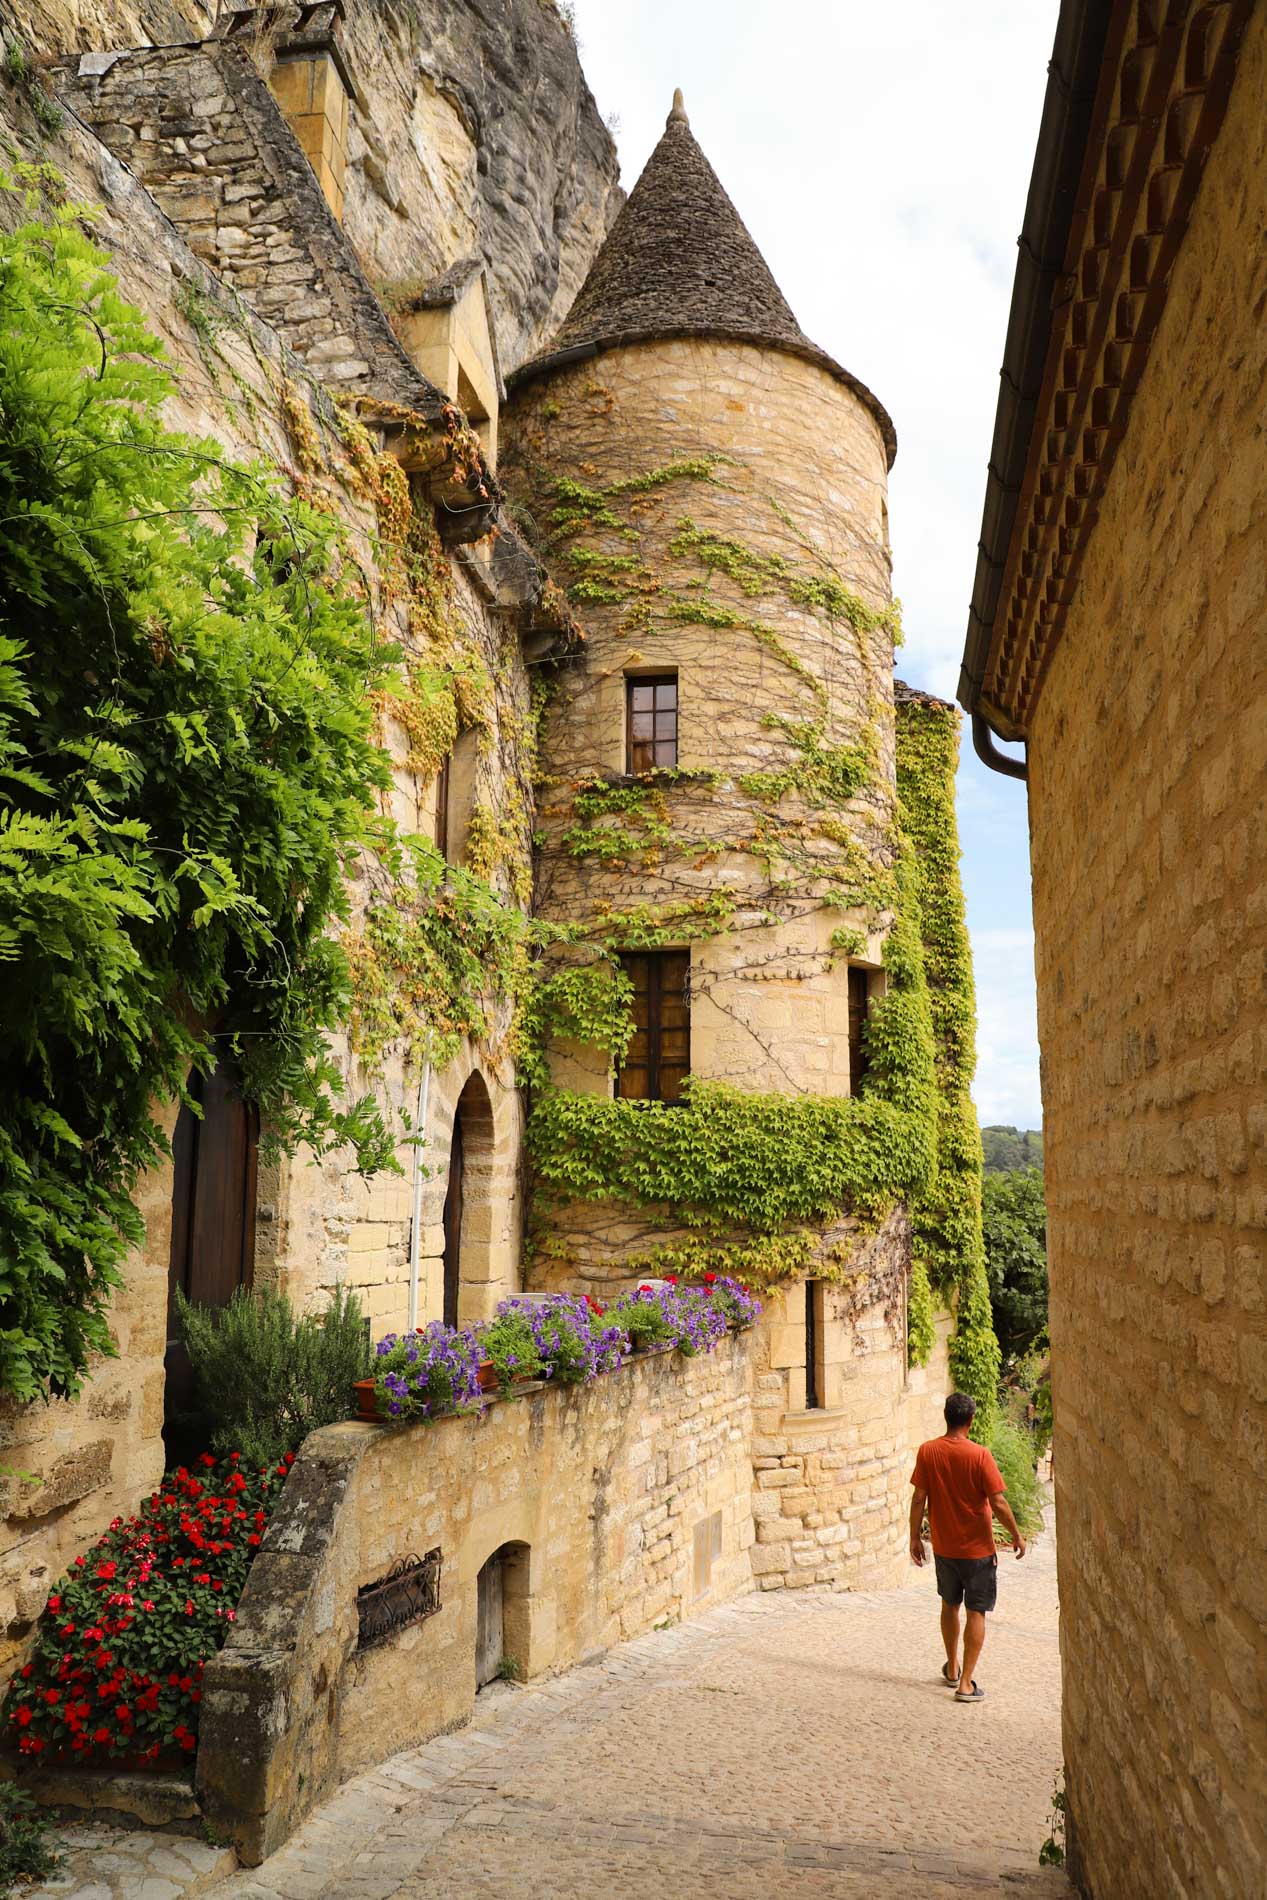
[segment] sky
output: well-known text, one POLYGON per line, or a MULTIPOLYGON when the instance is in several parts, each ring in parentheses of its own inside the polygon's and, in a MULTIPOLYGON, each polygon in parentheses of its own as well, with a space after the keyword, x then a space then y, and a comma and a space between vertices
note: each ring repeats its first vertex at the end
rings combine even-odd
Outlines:
MULTIPOLYGON (((876 392, 895 422, 899 447, 888 494, 896 592, 902 600, 906 642, 897 669, 908 682, 953 699, 963 646, 1015 262, 1059 0, 884 0, 596 0, 574 0, 581 60, 601 113, 613 123, 628 191, 661 134, 675 87, 681 86, 692 127, 807 334, 876 392)), ((975 964, 979 1022, 975 1098, 981 1122, 1041 1126, 1025 787, 976 761, 965 724, 958 792, 964 883, 975 964)))

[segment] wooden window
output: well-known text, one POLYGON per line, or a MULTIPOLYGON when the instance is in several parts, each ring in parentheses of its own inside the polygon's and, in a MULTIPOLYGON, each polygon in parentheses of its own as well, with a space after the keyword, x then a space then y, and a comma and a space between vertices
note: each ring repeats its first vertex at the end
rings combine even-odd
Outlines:
POLYGON ((868 1066, 864 1035, 864 1029, 868 1014, 870 980, 869 973, 865 968, 850 966, 848 972, 848 1021, 850 1092, 857 1095, 868 1066))
POLYGON ((676 675, 651 678, 627 678, 627 771, 631 774, 645 773, 657 767, 676 766, 678 755, 678 708, 676 675))
POLYGON ((635 1031, 626 1060, 619 1073, 616 1091, 624 1098, 678 1101, 690 1066, 689 951, 623 956, 622 964, 634 987, 632 1009, 635 1031))
POLYGON ((437 770, 434 827, 434 841, 436 849, 447 861, 449 857, 450 758, 446 755, 437 770))

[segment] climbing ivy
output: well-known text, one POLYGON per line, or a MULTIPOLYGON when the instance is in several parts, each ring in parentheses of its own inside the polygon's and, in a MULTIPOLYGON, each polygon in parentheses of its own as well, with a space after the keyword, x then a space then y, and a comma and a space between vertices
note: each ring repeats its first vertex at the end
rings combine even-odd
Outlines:
POLYGON ((950 1347, 950 1365, 955 1384, 978 1399, 977 1433, 987 1437, 996 1402, 1001 1357, 992 1324, 981 1217, 981 1141, 970 1091, 975 1065, 975 994, 959 867, 959 845, 954 796, 959 724, 953 708, 908 700, 897 709, 897 776, 903 823, 913 844, 924 959, 936 1046, 937 1096, 937 1170, 934 1190, 914 1204, 915 1246, 934 1288, 957 1296, 957 1325, 950 1347))
POLYGON ((0 931, 6 1005, 0 1023, 0 1390, 16 1399, 76 1393, 91 1353, 113 1351, 106 1311, 126 1250, 143 1236, 133 1192, 141 1172, 167 1153, 155 1106, 182 1098, 191 1072, 231 1055, 278 1144, 323 1150, 348 1141, 366 1170, 394 1165, 391 1145, 370 1100, 343 1105, 325 1034, 346 1016, 348 962, 329 929, 346 912, 344 870, 373 829, 389 766, 373 739, 371 694, 391 680, 392 652, 375 641, 332 515, 290 495, 268 467, 232 464, 215 443, 170 432, 160 418, 175 379, 139 312, 126 303, 73 208, 43 219, 31 207, 20 228, 0 236, 0 931))

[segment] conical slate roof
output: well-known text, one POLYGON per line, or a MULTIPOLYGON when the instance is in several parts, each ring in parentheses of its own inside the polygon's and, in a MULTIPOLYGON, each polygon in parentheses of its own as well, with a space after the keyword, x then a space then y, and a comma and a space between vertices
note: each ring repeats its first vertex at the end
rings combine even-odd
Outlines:
POLYGON ((746 340, 786 350, 820 364, 864 400, 880 426, 890 466, 897 448, 892 421, 872 393, 804 335, 759 250, 690 129, 679 90, 662 137, 606 239, 563 324, 545 353, 517 370, 510 386, 549 372, 561 357, 641 340, 692 336, 746 340))

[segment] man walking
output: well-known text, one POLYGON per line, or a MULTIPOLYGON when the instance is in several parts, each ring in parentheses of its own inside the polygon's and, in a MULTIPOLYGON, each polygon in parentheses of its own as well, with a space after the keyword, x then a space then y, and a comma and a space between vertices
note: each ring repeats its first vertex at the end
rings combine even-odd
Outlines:
POLYGON ((985 1637, 985 1615, 996 1607, 997 1560, 991 1519, 995 1517, 1008 1529, 1017 1559, 1025 1556, 1026 1544, 1006 1498, 1004 1483, 990 1451, 969 1438, 976 1407, 973 1397, 954 1392, 945 1401, 946 1434, 920 1445, 911 1479, 914 1490, 910 1516, 910 1555, 919 1568, 927 1561, 921 1530, 927 1506, 941 1609, 941 1628, 946 1654, 942 1678, 955 1689, 955 1702, 973 1702, 984 1697, 973 1676, 985 1637), (959 1661, 961 1603, 966 1611, 962 1668, 959 1661))

